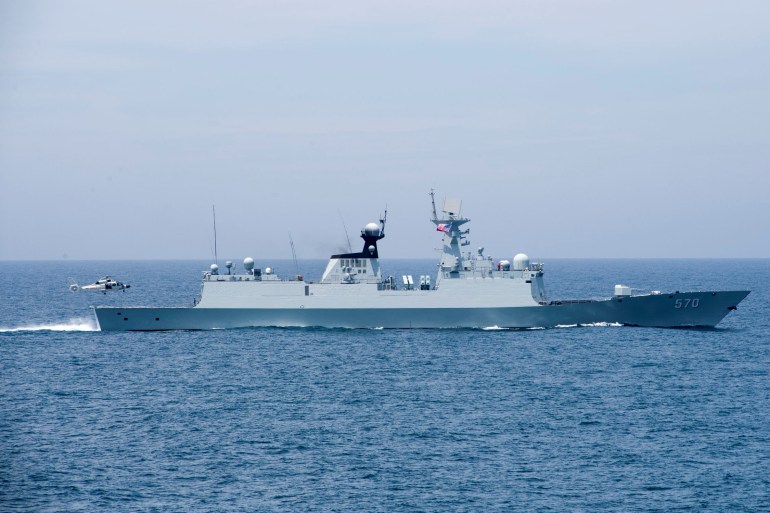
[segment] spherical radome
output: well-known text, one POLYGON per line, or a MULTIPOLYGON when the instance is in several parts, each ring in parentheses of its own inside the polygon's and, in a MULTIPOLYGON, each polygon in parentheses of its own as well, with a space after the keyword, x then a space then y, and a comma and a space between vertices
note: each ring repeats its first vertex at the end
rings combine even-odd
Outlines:
POLYGON ((369 223, 364 227, 364 231, 366 235, 373 236, 379 236, 380 234, 380 228, 378 224, 377 223, 371 222, 372 223, 369 223))
POLYGON ((523 253, 518 253, 520 254, 515 255, 513 262, 514 270, 525 270, 530 265, 530 261, 527 255, 523 253))

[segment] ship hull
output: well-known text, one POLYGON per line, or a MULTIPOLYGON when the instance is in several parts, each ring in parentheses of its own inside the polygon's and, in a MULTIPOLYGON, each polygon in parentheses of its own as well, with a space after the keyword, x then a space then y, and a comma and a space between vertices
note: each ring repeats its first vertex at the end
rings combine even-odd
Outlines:
POLYGON ((188 307, 96 307, 95 312, 100 329, 106 331, 202 330, 253 327, 396 328, 484 328, 489 327, 512 328, 547 328, 568 325, 607 323, 636 326, 661 327, 714 327, 748 295, 749 291, 709 291, 617 297, 602 300, 553 302, 544 305, 497 307, 422 307, 413 303, 409 307, 317 308, 226 308, 188 307))

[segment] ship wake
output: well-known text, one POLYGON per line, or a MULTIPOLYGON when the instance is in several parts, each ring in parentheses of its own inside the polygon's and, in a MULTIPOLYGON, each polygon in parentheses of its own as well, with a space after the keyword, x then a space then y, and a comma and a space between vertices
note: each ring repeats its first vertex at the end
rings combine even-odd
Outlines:
POLYGON ((619 327, 624 326, 620 323, 614 322, 597 322, 593 323, 576 324, 560 325, 556 325, 555 328, 561 329, 565 328, 586 327, 619 327))
POLYGON ((547 328, 538 326, 532 327, 521 328, 515 327, 512 328, 506 327, 495 326, 480 327, 480 329, 484 331, 501 331, 512 330, 516 331, 539 330, 544 330, 547 328))
POLYGON ((12 327, 8 327, 0 326, 0 333, 29 332, 47 331, 66 332, 70 332, 99 331, 94 319, 82 318, 74 318, 66 322, 54 323, 31 324, 12 327))

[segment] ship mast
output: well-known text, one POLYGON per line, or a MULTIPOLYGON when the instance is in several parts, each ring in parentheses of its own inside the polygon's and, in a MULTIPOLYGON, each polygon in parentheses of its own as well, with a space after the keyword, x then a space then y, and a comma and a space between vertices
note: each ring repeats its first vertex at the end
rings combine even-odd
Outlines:
POLYGON ((432 208, 432 212, 433 216, 432 219, 435 220, 437 219, 437 214, 435 202, 435 192, 432 188, 429 194, 431 197, 432 208))
POLYGON ((471 243, 464 238, 470 230, 462 230, 460 227, 471 220, 461 216, 461 200, 454 198, 445 198, 442 210, 442 217, 438 217, 435 204, 435 193, 432 189, 430 193, 432 203, 433 217, 432 221, 436 226, 436 230, 443 233, 443 249, 439 267, 439 271, 436 281, 437 288, 444 277, 444 272, 449 273, 448 278, 458 278, 463 268, 463 259, 460 247, 471 243))
POLYGON ((214 252, 215 264, 219 265, 218 264, 217 243, 217 241, 216 220, 215 205, 212 205, 213 222, 214 244, 214 252))
POLYGON ((387 218, 387 205, 386 205, 383 216, 380 220, 380 225, 381 229, 380 231, 383 238, 385 234, 385 226, 387 218))

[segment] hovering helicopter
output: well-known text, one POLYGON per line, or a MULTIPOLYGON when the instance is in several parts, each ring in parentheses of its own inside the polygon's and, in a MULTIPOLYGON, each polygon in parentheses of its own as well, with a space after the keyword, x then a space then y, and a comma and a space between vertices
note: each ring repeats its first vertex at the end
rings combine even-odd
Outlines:
POLYGON ((92 284, 80 286, 73 278, 69 278, 69 289, 73 292, 77 292, 81 290, 86 291, 107 293, 108 291, 123 290, 130 288, 130 285, 120 282, 109 276, 105 276, 92 284))

